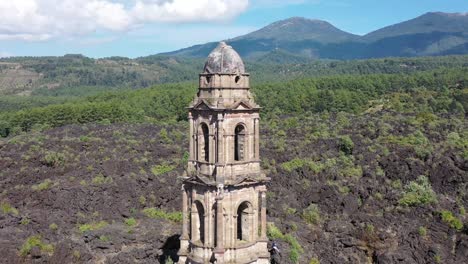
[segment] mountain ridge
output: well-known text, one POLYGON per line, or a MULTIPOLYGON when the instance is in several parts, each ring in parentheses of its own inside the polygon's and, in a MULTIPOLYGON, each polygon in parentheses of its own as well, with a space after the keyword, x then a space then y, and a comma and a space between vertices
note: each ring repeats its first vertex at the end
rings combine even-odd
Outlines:
MULTIPOLYGON (((259 58, 276 49, 280 49, 295 55, 314 59, 318 58, 331 59, 362 59, 387 57, 428 56, 466 54, 468 41, 468 13, 455 13, 429 12, 415 18, 395 24, 384 27, 361 36, 344 31, 326 21, 301 17, 293 17, 277 21, 250 33, 240 36, 225 40, 237 50, 241 56, 252 59, 259 58)), ((195 57, 206 57, 217 42, 209 42, 166 53, 160 53, 160 55, 195 57)))

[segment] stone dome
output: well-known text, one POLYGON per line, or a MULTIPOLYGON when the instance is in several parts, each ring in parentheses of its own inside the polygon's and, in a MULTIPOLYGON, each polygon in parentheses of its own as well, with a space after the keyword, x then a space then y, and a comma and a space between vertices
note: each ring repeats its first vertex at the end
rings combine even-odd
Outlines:
POLYGON ((232 47, 228 45, 224 42, 220 42, 218 46, 210 53, 205 64, 203 73, 209 73, 232 74, 245 74, 245 67, 243 61, 239 55, 232 47))

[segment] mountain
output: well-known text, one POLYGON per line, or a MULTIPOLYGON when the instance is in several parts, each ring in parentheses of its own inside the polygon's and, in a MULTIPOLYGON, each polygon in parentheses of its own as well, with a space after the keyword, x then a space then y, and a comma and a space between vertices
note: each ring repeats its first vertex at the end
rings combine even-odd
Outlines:
MULTIPOLYGON (((325 21, 308 19, 298 17, 294 17, 289 19, 278 21, 267 26, 261 29, 242 36, 231 39, 226 41, 236 49, 241 56, 253 58, 261 57, 278 48, 304 57, 315 58, 319 57, 322 52, 330 53, 324 50, 329 49, 341 43, 346 43, 358 41, 359 36, 343 31, 335 27, 331 24, 325 21)), ((177 55, 193 57, 206 57, 212 49, 216 46, 217 42, 213 42, 202 45, 198 45, 173 52, 165 53, 165 55, 177 55)))
MULTIPOLYGON (((262 58, 269 53, 278 49, 296 56, 307 58, 346 59, 414 56, 426 56, 460 54, 468 54, 468 13, 453 13, 431 12, 410 20, 383 28, 362 36, 355 35, 341 30, 325 21, 295 17, 273 23, 265 27, 251 33, 231 39, 225 41, 232 45, 243 57, 254 59, 262 58)), ((202 45, 198 45, 165 54, 170 55, 193 57, 205 57, 216 45, 215 41, 202 45)))
POLYGON ((362 38, 368 41, 376 41, 387 38, 407 35, 422 34, 429 34, 435 32, 454 33, 452 34, 461 33, 468 33, 468 13, 454 13, 430 12, 416 18, 380 29, 367 34, 362 38))
POLYGON ((451 13, 432 12, 423 15, 414 19, 386 27, 370 33, 361 38, 370 45, 362 57, 411 56, 424 56, 454 54, 464 54, 468 53, 468 13, 451 13))
POLYGON ((306 40, 315 41, 319 43, 337 43, 357 39, 359 36, 343 31, 335 27, 331 24, 325 21, 308 19, 299 17, 294 17, 289 19, 279 21, 271 24, 261 29, 240 37, 232 39, 232 41, 247 40, 265 40, 270 39, 282 42, 285 41, 302 41, 306 40))

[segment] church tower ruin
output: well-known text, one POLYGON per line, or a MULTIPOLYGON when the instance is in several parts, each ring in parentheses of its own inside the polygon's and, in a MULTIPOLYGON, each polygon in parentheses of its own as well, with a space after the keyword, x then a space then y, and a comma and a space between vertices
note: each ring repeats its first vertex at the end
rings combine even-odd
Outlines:
POLYGON ((266 183, 270 180, 261 172, 259 152, 259 106, 254 102, 249 86, 249 74, 245 72, 243 61, 233 48, 222 41, 209 55, 203 71, 199 76, 199 89, 196 97, 189 107, 190 145, 187 174, 183 179, 182 193, 183 225, 179 255, 179 263, 232 263, 241 264, 254 263, 265 264, 269 263, 269 254, 267 249, 266 220, 266 183))

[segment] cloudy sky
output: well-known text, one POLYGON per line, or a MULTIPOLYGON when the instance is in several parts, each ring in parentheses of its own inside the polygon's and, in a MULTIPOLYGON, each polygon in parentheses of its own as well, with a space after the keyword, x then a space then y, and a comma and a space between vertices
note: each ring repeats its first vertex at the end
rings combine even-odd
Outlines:
POLYGON ((410 19, 430 11, 457 12, 468 12, 468 0, 394 0, 390 1, 364 0, 187 0, 0 0, 0 57, 11 56, 32 56, 61 55, 69 53, 79 53, 92 57, 120 56, 133 57, 144 56, 186 47, 192 45, 235 37, 255 30, 275 21, 295 16, 326 20, 343 30, 357 34, 364 34, 384 26, 410 19))

